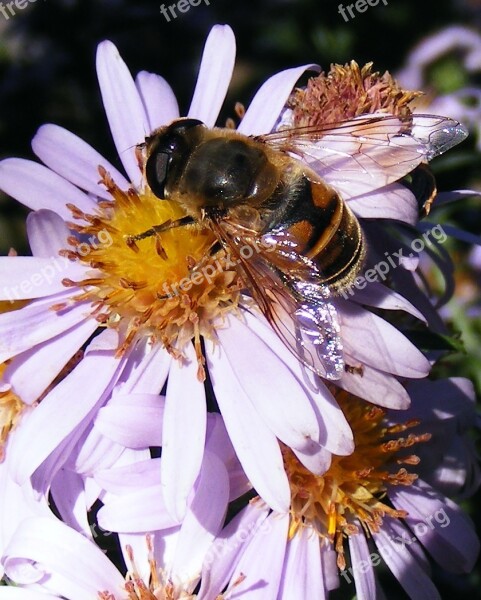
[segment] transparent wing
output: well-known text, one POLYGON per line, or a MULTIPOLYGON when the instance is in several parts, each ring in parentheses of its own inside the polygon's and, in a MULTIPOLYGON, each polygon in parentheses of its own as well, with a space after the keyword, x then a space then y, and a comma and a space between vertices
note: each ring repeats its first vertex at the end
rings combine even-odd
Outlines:
POLYGON ((261 247, 270 248, 276 241, 265 237, 249 240, 244 232, 236 236, 234 226, 217 223, 214 227, 218 236, 231 253, 239 268, 246 286, 263 314, 279 337, 292 354, 306 366, 320 376, 329 379, 339 379, 344 371, 344 364, 338 319, 335 307, 330 301, 331 294, 327 285, 323 283, 315 265, 308 259, 288 249, 287 243, 284 250, 277 245, 275 253, 271 253, 267 250, 263 251, 261 247), (240 249, 251 243, 256 250, 249 259, 243 258, 240 249))
POLYGON ((255 138, 274 148, 300 158, 321 177, 340 191, 345 198, 365 193, 393 182, 403 177, 423 162, 430 161, 465 139, 468 131, 457 121, 441 116, 414 114, 405 117, 382 114, 374 114, 336 123, 296 128, 287 128, 255 138))

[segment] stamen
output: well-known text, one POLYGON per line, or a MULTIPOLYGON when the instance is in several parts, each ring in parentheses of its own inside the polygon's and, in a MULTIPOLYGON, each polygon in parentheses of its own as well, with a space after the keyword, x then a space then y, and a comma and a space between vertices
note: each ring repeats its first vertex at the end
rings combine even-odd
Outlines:
MULTIPOLYGON (((18 424, 27 405, 11 390, 0 392, 0 462, 3 462, 5 455, 5 447, 10 433, 18 424)), ((0 366, 0 374, 4 372, 5 364, 0 366)))
POLYGON ((368 535, 379 530, 386 515, 392 518, 401 519, 407 516, 407 511, 395 509, 386 502, 387 486, 410 486, 417 478, 416 474, 408 472, 406 468, 398 465, 416 465, 419 461, 418 456, 400 454, 406 449, 430 439, 430 434, 410 434, 405 437, 395 437, 412 427, 419 425, 419 421, 411 420, 401 424, 387 425, 385 421, 386 410, 370 404, 344 391, 331 386, 331 390, 343 411, 353 431, 355 446, 354 452, 348 456, 333 456, 330 468, 322 476, 315 475, 302 465, 289 447, 281 445, 285 467, 291 486, 291 518, 289 530, 289 538, 293 537, 301 527, 308 527, 314 530, 319 536, 333 543, 338 556, 337 563, 340 569, 345 569, 344 544, 345 537, 359 532, 358 520, 368 535))
MULTIPOLYGON (((87 214, 74 206, 69 207, 76 222, 69 225, 72 229, 88 239, 88 243, 72 234, 67 240, 71 248, 61 250, 62 255, 86 265, 89 269, 85 278, 78 282, 66 277, 62 282, 68 288, 79 287, 83 292, 75 296, 75 301, 91 301, 91 315, 102 325, 115 328, 119 331, 121 341, 116 356, 121 356, 139 336, 147 336, 153 341, 160 341, 174 356, 182 356, 181 348, 193 340, 199 367, 198 378, 205 380, 204 358, 201 347, 201 337, 216 340, 214 323, 228 311, 236 310, 242 286, 238 273, 227 260, 226 252, 218 247, 217 238, 205 223, 197 223, 191 216, 184 214, 177 203, 156 198, 147 187, 141 194, 130 188, 126 191, 121 190, 104 168, 100 166, 99 171, 102 182, 112 196, 112 201, 99 202, 96 214, 87 214)), ((57 304, 53 309, 58 310, 65 308, 67 304, 57 304)))
POLYGON ((402 89, 388 72, 382 74, 372 71, 372 62, 360 67, 354 60, 345 65, 333 64, 327 74, 323 72, 317 76, 310 79, 305 89, 297 89, 287 103, 293 110, 294 125, 299 126, 319 125, 338 122, 358 116, 380 112, 392 114, 398 116, 407 116, 412 113, 409 105, 414 99, 420 96, 421 92, 406 91, 402 89))

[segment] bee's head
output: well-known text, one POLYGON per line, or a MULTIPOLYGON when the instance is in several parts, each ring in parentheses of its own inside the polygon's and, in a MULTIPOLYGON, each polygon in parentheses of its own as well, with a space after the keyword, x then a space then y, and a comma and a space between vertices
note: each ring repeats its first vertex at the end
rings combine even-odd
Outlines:
POLYGON ((178 180, 191 153, 201 139, 205 126, 200 120, 188 118, 176 120, 169 125, 156 130, 146 138, 144 145, 146 149, 147 159, 145 170, 147 182, 154 194, 161 199, 168 198, 171 187, 178 180))

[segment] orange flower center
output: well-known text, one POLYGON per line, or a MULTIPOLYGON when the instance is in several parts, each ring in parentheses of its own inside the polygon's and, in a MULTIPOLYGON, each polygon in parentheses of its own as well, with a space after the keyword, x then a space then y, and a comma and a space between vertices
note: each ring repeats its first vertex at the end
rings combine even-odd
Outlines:
POLYGON ((386 493, 387 485, 398 485, 409 486, 417 479, 417 475, 408 472, 404 465, 416 465, 419 461, 418 457, 405 451, 418 443, 428 441, 431 434, 403 436, 404 432, 420 423, 413 420, 403 424, 387 425, 385 419, 386 410, 370 404, 344 391, 332 388, 334 393, 354 433, 355 450, 348 456, 333 456, 329 469, 321 476, 313 474, 301 464, 291 449, 283 446, 282 451, 291 489, 291 515, 290 536, 292 537, 301 526, 310 526, 323 538, 335 543, 339 568, 344 569, 343 541, 345 537, 360 532, 356 522, 360 522, 366 532, 378 532, 385 515, 395 518, 402 518, 408 515, 405 511, 394 509, 382 500, 386 493))

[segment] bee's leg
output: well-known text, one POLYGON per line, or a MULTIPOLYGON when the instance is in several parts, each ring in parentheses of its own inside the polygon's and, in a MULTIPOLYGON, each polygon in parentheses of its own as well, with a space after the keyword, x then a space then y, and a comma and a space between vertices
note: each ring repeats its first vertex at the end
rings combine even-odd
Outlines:
POLYGON ((189 268, 189 273, 191 274, 198 271, 204 267, 206 263, 207 263, 218 254, 224 250, 224 248, 220 241, 215 240, 204 256, 198 261, 192 264, 189 268))
POLYGON ((126 236, 126 241, 127 245, 131 247, 135 246, 135 242, 150 237, 155 236, 159 234, 168 230, 183 226, 194 223, 196 221, 190 216, 186 216, 179 219, 173 221, 169 219, 161 225, 156 225, 145 231, 139 234, 126 236))
POLYGON ((429 166, 424 163, 420 163, 404 180, 400 181, 413 193, 417 200, 420 207, 420 217, 426 217, 429 213, 432 205, 435 199, 437 193, 436 180, 429 166))

